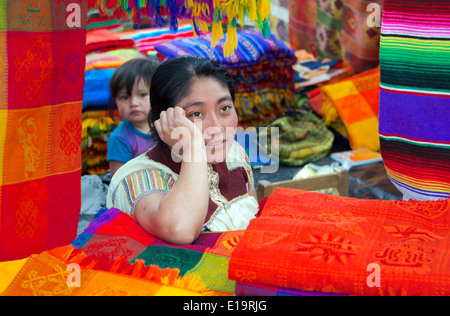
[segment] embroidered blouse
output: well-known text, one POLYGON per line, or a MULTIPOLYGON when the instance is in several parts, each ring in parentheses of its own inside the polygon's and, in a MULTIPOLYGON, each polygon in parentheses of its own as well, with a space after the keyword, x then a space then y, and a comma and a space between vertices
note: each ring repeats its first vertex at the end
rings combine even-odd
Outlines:
MULTIPOLYGON (((208 164, 209 196, 209 204, 206 219, 203 227, 203 231, 216 231, 239 230, 245 229, 250 221, 258 212, 258 203, 254 197, 248 194, 253 187, 253 173, 245 150, 235 141, 231 147, 225 161, 217 164, 208 164)), ((129 214, 134 217, 134 209, 139 200, 146 195, 157 192, 166 193, 172 188, 176 181, 182 164, 172 161, 170 149, 166 146, 158 145, 145 153, 131 160, 124 165, 114 174, 109 187, 107 198, 107 208, 115 207, 129 214)))

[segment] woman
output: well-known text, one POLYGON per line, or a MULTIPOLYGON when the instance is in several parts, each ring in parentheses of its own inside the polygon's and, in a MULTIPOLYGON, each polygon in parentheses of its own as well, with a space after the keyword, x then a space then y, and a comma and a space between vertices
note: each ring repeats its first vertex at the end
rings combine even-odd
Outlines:
POLYGON ((201 231, 220 231, 245 229, 258 210, 252 171, 246 154, 242 147, 234 140, 238 121, 237 113, 234 107, 234 89, 232 79, 228 73, 214 62, 200 57, 192 56, 183 56, 168 60, 160 65, 154 75, 151 85, 151 97, 152 111, 149 118, 153 136, 158 140, 158 144, 146 153, 132 160, 119 169, 112 179, 107 198, 107 207, 116 207, 132 215, 147 232, 167 242, 177 244, 189 244, 196 240, 201 231))

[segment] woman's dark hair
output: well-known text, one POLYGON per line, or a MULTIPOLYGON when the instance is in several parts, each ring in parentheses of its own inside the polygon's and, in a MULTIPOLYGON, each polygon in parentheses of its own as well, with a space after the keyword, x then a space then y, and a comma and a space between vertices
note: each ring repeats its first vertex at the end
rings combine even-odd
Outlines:
POLYGON ((158 61, 148 58, 136 58, 128 61, 118 67, 111 78, 109 86, 112 98, 112 100, 110 100, 109 109, 110 116, 113 117, 113 111, 116 106, 115 100, 120 90, 125 87, 127 90, 127 94, 131 95, 133 87, 136 81, 136 78, 143 79, 150 89, 152 78, 156 70, 159 65, 158 61))
POLYGON ((215 79, 229 91, 234 103, 235 97, 233 79, 225 69, 220 67, 216 61, 196 56, 187 55, 173 58, 164 62, 159 66, 154 75, 151 83, 150 96, 152 110, 149 116, 149 125, 151 129, 151 133, 154 139, 160 140, 159 136, 154 126, 154 122, 160 118, 160 113, 171 107, 175 107, 181 100, 190 94, 195 80, 202 77, 210 77, 215 79))

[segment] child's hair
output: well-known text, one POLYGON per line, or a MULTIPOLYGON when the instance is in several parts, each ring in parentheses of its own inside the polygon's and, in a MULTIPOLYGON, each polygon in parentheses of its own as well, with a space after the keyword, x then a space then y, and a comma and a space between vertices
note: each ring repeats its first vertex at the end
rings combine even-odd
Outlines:
POLYGON ((112 98, 111 98, 109 106, 109 113, 112 118, 113 116, 113 112, 116 106, 115 100, 119 92, 122 88, 126 87, 128 95, 131 95, 133 87, 137 79, 143 79, 146 84, 150 88, 153 76, 156 70, 159 65, 159 62, 150 58, 136 58, 128 61, 123 64, 117 68, 112 77, 109 86, 112 98))
POLYGON ((183 55, 183 56, 172 58, 162 63, 157 69, 151 82, 150 97, 152 108, 151 114, 149 116, 149 125, 151 128, 152 137, 160 142, 159 136, 154 126, 154 122, 160 118, 160 113, 171 107, 175 107, 182 99, 188 96, 191 91, 195 79, 202 77, 210 77, 216 80, 229 91, 234 103, 235 95, 233 80, 229 73, 225 69, 220 67, 216 61, 197 56, 183 55))

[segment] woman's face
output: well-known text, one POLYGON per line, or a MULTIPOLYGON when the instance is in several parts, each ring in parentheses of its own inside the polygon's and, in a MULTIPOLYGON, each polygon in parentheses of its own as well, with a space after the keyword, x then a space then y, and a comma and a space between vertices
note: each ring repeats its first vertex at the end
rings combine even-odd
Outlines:
POLYGON ((177 104, 185 110, 186 116, 189 119, 201 130, 204 138, 208 163, 216 163, 224 161, 231 146, 232 146, 235 136, 238 122, 238 118, 231 95, 227 88, 214 78, 210 77, 201 77, 195 80, 191 89, 191 93, 177 104))

